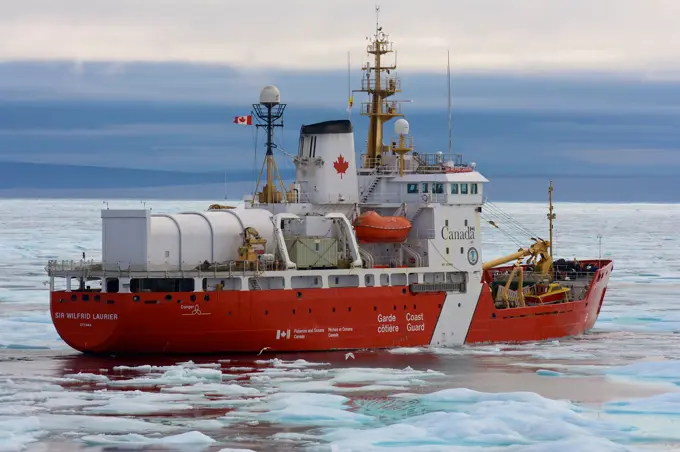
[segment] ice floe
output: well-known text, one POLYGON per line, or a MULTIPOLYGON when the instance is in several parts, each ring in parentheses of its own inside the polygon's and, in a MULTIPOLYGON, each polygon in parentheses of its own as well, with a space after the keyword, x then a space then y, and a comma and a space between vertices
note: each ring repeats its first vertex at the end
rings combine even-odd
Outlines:
POLYGON ((170 446, 191 446, 195 450, 196 446, 202 446, 210 445, 216 442, 214 439, 198 431, 192 431, 185 433, 157 438, 150 438, 137 434, 115 435, 88 435, 81 438, 82 441, 90 445, 113 446, 145 446, 149 445, 170 446))

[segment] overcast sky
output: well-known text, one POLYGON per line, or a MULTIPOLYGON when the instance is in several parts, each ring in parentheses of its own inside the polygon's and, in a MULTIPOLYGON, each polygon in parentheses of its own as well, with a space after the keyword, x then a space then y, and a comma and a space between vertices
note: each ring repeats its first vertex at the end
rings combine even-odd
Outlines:
MULTIPOLYGON (((0 0, 0 60, 44 60, 95 61, 205 62, 252 67, 274 67, 290 69, 325 69, 346 66, 346 54, 349 49, 357 63, 364 53, 365 37, 375 29, 374 3, 363 0, 114 0, 0 0)), ((399 64, 412 70, 446 70, 446 50, 451 49, 452 69, 470 71, 553 72, 588 71, 630 73, 647 78, 674 78, 676 70, 680 73, 680 29, 677 25, 680 9, 680 0, 390 0, 382 2, 381 21, 400 51, 399 64)))

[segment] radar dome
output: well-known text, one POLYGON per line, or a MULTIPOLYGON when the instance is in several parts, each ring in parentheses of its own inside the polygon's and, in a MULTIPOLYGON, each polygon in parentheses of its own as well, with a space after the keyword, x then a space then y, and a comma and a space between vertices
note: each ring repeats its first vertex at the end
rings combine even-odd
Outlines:
POLYGON ((280 93, 277 87, 272 85, 268 85, 261 90, 260 97, 260 104, 269 105, 275 105, 280 103, 280 93))
POLYGON ((399 118, 395 123, 395 133, 398 135, 407 135, 409 132, 409 125, 408 121, 402 118, 399 118))

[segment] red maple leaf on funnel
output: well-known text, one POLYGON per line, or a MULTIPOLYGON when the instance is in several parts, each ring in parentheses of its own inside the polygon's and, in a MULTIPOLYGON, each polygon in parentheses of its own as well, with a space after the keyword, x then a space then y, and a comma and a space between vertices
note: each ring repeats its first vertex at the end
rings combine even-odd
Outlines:
POLYGON ((349 162, 346 161, 342 155, 340 155, 337 160, 333 163, 334 168, 336 169, 337 173, 341 175, 341 180, 343 175, 347 170, 349 166, 349 162))

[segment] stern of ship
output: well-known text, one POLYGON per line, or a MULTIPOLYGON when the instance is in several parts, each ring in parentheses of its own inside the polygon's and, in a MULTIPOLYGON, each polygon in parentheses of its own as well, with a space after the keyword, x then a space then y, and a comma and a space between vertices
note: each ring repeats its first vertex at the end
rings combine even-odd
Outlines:
POLYGON ((78 351, 89 353, 103 353, 109 350, 116 337, 125 316, 123 311, 125 304, 105 293, 86 291, 53 291, 50 295, 50 311, 52 320, 57 332, 67 345, 78 351))

